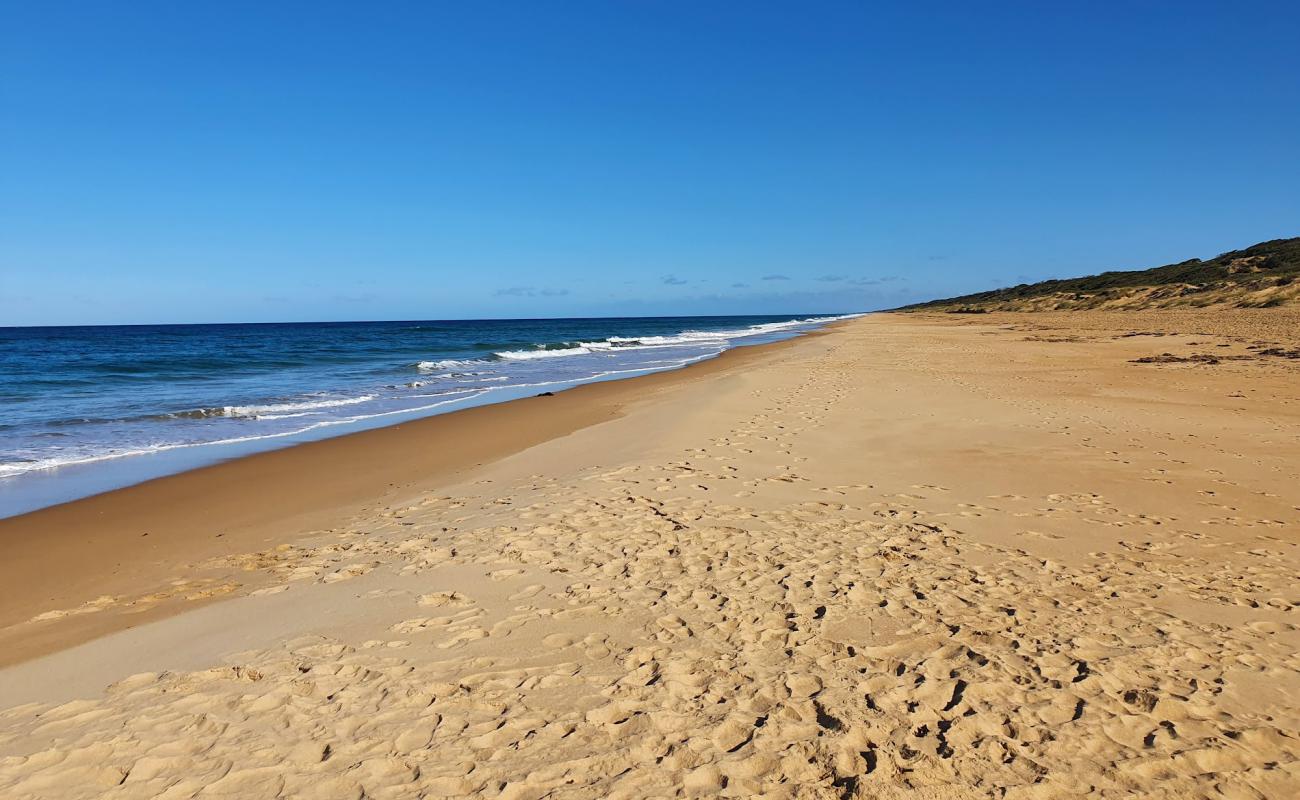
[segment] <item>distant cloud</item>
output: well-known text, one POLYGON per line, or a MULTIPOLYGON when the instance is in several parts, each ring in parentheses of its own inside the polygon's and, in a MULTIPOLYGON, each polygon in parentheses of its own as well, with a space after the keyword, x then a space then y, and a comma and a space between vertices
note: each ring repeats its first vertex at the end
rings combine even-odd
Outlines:
POLYGON ((858 278, 850 281, 853 285, 864 286, 872 286, 895 282, 905 280, 900 276, 892 275, 876 278, 858 278))
POLYGON ((847 276, 841 275, 824 275, 815 279, 821 282, 837 282, 845 280, 847 276))
POLYGON ((731 284, 731 288, 741 289, 745 288, 749 288, 749 284, 741 282, 731 284))
POLYGON ((562 289, 538 288, 530 286, 523 286, 521 287, 510 287, 499 289, 494 292, 494 296, 523 297, 555 297, 569 295, 568 289, 562 289))
POLYGON ((780 274, 770 274, 762 277, 762 280, 767 281, 786 281, 790 280, 789 276, 784 275, 780 274))
POLYGON ((677 277, 673 275, 667 275, 662 278, 662 282, 667 285, 673 285, 673 286, 686 284, 689 281, 677 277))
POLYGON ((947 260, 948 256, 944 254, 935 254, 927 257, 927 260, 932 261, 940 261, 947 260))

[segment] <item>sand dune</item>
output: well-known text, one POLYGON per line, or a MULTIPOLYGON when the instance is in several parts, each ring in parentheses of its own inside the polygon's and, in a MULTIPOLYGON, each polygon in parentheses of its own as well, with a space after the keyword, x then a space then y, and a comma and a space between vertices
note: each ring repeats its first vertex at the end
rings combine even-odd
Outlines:
MULTIPOLYGON (((385 508, 356 507, 326 528, 254 551, 205 557, 192 567, 229 598, 0 670, 0 794, 7 798, 386 797, 1291 797, 1300 792, 1300 643, 1295 620, 1300 559, 1300 361, 1259 353, 1295 347, 1293 318, 1243 310, 1237 320, 1186 315, 982 315, 977 319, 884 315, 853 321, 695 380, 660 381, 621 414, 481 467, 458 482, 417 486, 385 508), (1204 353, 1218 359, 1142 362, 1145 355, 1204 353)), ((89 609, 46 608, 13 635, 89 609)), ((141 584, 136 596, 169 590, 141 584)))

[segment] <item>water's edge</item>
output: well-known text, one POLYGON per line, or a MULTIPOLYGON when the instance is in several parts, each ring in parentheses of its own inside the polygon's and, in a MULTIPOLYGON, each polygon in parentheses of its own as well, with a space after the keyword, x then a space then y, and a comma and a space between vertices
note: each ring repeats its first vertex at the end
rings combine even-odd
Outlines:
POLYGON ((378 414, 362 419, 290 433, 223 442, 208 442, 82 463, 73 463, 0 479, 0 519, 18 515, 207 466, 296 445, 399 424, 479 406, 494 405, 533 396, 543 392, 558 393, 578 386, 679 370, 715 358, 728 350, 790 339, 853 315, 818 318, 796 328, 729 341, 715 352, 711 352, 677 362, 594 374, 571 380, 555 380, 544 383, 497 387, 493 390, 445 400, 421 407, 378 414))

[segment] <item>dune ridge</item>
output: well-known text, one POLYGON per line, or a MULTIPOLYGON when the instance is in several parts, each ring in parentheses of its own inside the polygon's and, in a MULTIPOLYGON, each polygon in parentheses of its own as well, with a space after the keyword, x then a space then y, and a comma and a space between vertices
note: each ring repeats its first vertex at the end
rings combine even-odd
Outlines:
POLYGON ((1240 250, 1226 252, 1206 261, 1197 259, 1141 270, 1111 271, 1080 278, 1054 279, 914 304, 903 309, 959 313, 1072 311, 1147 311, 1157 309, 1258 308, 1294 307, 1300 298, 1300 237, 1262 242, 1240 250))

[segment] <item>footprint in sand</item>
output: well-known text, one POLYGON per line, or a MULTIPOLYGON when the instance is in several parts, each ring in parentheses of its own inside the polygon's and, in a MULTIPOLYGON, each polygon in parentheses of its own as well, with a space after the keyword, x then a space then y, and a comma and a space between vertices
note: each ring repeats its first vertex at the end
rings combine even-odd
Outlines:
POLYGON ((486 638, 490 635, 488 631, 476 626, 459 632, 447 640, 436 645, 440 649, 450 649, 462 647, 471 642, 486 638))
POLYGON ((519 600, 533 597, 545 589, 544 584, 532 584, 521 589, 508 597, 509 600, 519 600))

